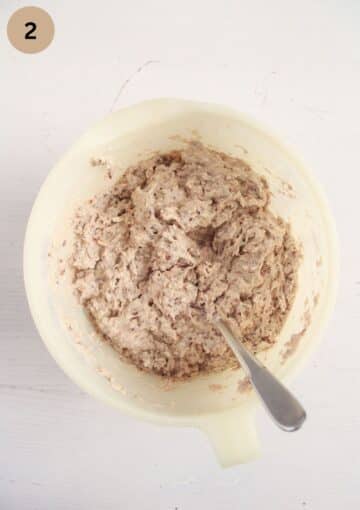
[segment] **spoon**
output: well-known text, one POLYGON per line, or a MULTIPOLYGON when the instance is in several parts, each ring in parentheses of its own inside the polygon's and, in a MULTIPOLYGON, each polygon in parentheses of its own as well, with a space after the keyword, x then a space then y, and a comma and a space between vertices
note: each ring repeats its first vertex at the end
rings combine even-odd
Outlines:
POLYGON ((281 384, 279 380, 266 369, 233 335, 223 321, 218 320, 215 324, 224 337, 228 344, 247 373, 255 390, 267 411, 278 426, 285 431, 294 431, 299 429, 302 425, 306 418, 306 412, 300 404, 290 392, 281 384))

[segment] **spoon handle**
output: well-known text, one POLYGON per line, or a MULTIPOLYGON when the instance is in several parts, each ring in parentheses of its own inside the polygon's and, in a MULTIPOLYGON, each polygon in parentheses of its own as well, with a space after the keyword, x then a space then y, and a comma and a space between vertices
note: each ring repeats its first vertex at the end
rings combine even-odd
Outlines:
POLYGON ((294 431, 300 428, 305 420, 306 416, 306 412, 300 404, 290 392, 282 385, 278 379, 273 375, 234 337, 229 329, 222 321, 218 321, 217 326, 245 370, 248 374, 253 386, 266 409, 277 425, 282 429, 286 431, 294 431))

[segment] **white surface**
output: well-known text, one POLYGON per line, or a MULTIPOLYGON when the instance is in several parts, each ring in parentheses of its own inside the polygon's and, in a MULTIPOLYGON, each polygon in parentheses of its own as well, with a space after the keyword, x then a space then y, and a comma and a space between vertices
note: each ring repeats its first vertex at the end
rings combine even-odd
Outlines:
POLYGON ((360 245, 357 221, 360 212, 359 175, 360 4, 355 0, 345 2, 329 1, 255 1, 197 2, 144 1, 68 2, 36 1, 54 17, 56 32, 52 46, 39 55, 22 55, 6 42, 6 22, 12 12, 24 3, 3 1, 0 9, 1 105, 1 163, 0 212, 1 259, 0 356, 0 510, 55 510, 90 509, 181 510, 247 508, 252 509, 273 508, 277 510, 358 508, 360 501, 359 477, 360 467, 359 359, 360 245), (305 158, 324 187, 337 222, 342 250, 341 282, 336 310, 321 347, 292 386, 307 408, 309 417, 304 429, 295 435, 287 435, 274 428, 260 411, 259 418, 264 451, 260 461, 223 471, 218 467, 206 438, 196 431, 158 427, 132 420, 84 395, 63 374, 46 351, 31 322, 23 290, 21 261, 24 229, 31 204, 44 177, 63 151, 92 123, 110 110, 153 96, 175 96, 224 103, 250 113, 273 128, 305 158))

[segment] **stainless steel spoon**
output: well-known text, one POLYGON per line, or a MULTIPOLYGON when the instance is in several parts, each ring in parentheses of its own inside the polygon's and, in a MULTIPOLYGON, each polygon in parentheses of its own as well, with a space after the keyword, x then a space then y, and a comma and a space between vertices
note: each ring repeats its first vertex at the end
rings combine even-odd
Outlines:
POLYGON ((295 431, 301 427, 306 418, 306 412, 300 404, 290 392, 243 346, 241 342, 234 338, 230 330, 223 321, 219 320, 215 324, 224 337, 250 378, 253 386, 266 409, 277 425, 282 429, 286 431, 295 431))

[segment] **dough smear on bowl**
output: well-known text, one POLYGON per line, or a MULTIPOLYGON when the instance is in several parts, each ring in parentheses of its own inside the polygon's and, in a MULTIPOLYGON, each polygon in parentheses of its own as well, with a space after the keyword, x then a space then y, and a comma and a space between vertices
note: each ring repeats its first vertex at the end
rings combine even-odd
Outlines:
POLYGON ((74 219, 75 244, 70 262, 73 273, 73 284, 80 301, 103 339, 111 344, 121 357, 146 371, 179 379, 211 371, 218 371, 237 365, 235 358, 220 334, 212 324, 213 318, 219 316, 227 319, 232 329, 254 353, 266 349, 275 343, 294 300, 299 262, 299 250, 291 234, 289 225, 269 211, 270 192, 266 181, 241 160, 212 150, 197 142, 191 142, 184 149, 157 155, 128 168, 119 180, 107 191, 94 197, 79 208, 74 219))

